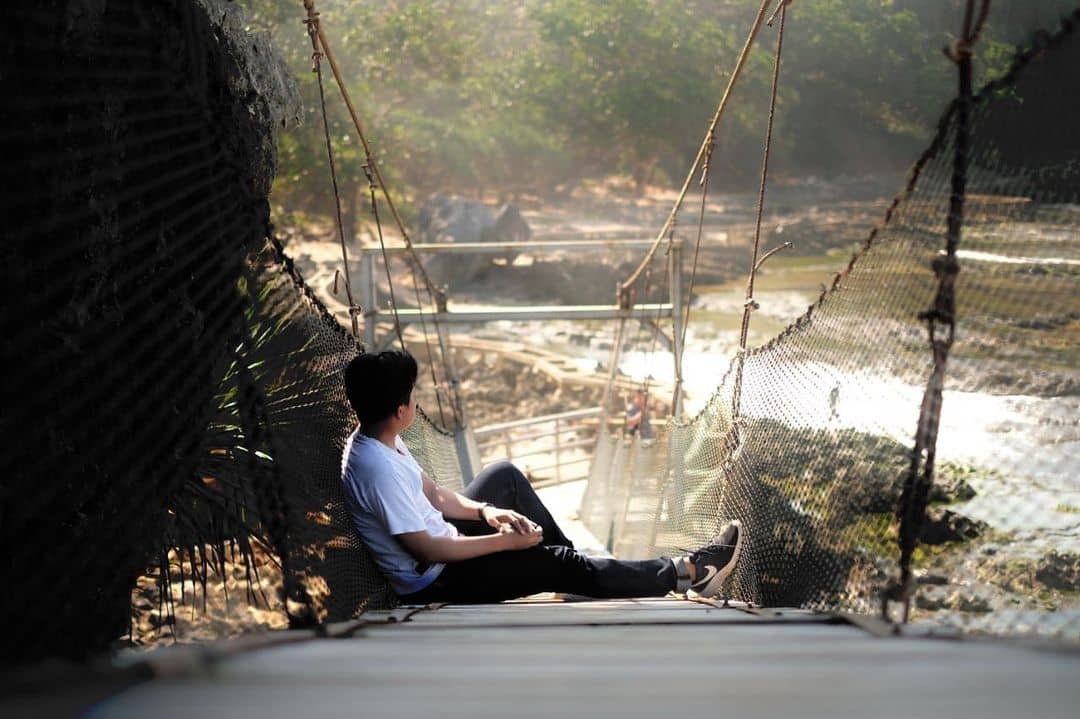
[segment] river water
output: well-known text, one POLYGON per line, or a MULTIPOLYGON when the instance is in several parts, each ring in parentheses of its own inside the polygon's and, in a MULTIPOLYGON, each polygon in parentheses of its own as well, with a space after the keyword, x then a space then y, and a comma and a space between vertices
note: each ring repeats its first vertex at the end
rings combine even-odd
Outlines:
MULTIPOLYGON (((1015 532, 1017 550, 1039 555, 1049 549, 1080 551, 1080 396, 1040 396, 946 390, 944 395, 938 446, 938 464, 958 465, 978 495, 954 509, 999 529, 1015 532)), ((837 188, 827 187, 803 210, 809 189, 799 188, 789 210, 771 224, 804 230, 799 256, 780 253, 771 258, 758 278, 755 299, 761 304, 751 323, 750 347, 763 344, 803 313, 849 259, 852 245, 839 243, 863 237, 861 228, 868 217, 877 219, 880 207, 872 202, 837 204, 837 188), (807 221, 824 223, 806 230, 807 221), (814 233, 835 238, 823 242, 814 233)), ((833 388, 828 400, 791 397, 798 410, 770 401, 761 377, 748 372, 744 384, 744 411, 799 424, 807 428, 851 429, 885 435, 907 446, 912 444, 924 388, 885 373, 852 372, 821 361, 808 361, 790 370, 815 386, 833 388)), ((683 363, 687 394, 686 411, 693 416, 711 396, 735 353, 745 292, 745 278, 710 284, 701 279, 695 287, 683 363)), ((537 324, 504 322, 486 329, 499 335, 561 351, 591 368, 608 362, 615 323, 574 324, 563 322, 537 324)), ((1080 263, 1077 235, 1070 225, 1025 224, 1022 229, 1045 252, 998 254, 987 244, 960 252, 962 262, 1029 266, 1034 273, 1073 273, 1080 263)), ((672 357, 632 326, 635 347, 623 353, 619 370, 630 378, 671 386, 674 374, 672 357)), ((744 198, 729 197, 717 211, 719 229, 725 221, 745 219, 752 204, 744 198)), ((728 247, 741 229, 711 233, 710 242, 728 247)), ((574 218, 558 229, 582 228, 582 222, 574 218)))
MULTIPOLYGON (((969 470, 966 478, 978 494, 954 509, 1001 530, 1011 531, 1032 557, 1051 548, 1080 552, 1080 396, 1045 397, 945 390, 936 456, 939 464, 949 462, 969 470)), ((893 376, 867 372, 853 372, 822 362, 805 362, 790 371, 808 385, 834 388, 830 401, 809 402, 797 397, 797 423, 804 428, 851 429, 885 435, 909 447, 913 442, 924 387, 908 384, 893 376)), ((738 339, 737 322, 745 296, 742 280, 706 290, 695 304, 683 362, 687 394, 686 410, 692 417, 709 399, 736 351, 738 339), (707 322, 695 327, 695 314, 707 322)), ((796 281, 804 289, 775 289, 786 284, 774 275, 770 289, 755 294, 763 309, 754 315, 758 330, 751 335, 750 346, 761 343, 800 314, 816 296, 805 280, 807 266, 821 270, 822 283, 831 276, 834 255, 798 259, 796 281)), ((632 377, 671 385, 675 376, 670 352, 632 351, 624 355, 619 370, 632 377)), ((776 403, 763 378, 748 372, 744 378, 743 408, 748 414, 792 422, 792 407, 776 403)), ((1018 258, 1022 262, 1050 264, 1071 263, 1076 260, 1057 258, 1018 258)), ((997 261, 990 257, 969 257, 967 261, 997 261)))

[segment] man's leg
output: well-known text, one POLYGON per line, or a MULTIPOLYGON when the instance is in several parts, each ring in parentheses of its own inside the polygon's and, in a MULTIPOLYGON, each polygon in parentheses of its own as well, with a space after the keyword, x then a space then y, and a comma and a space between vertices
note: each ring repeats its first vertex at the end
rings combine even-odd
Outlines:
POLYGON ((587 557, 566 546, 538 546, 526 550, 496 553, 459 562, 448 563, 434 584, 419 593, 401 597, 407 603, 451 602, 456 603, 491 603, 547 591, 577 594, 598 598, 662 596, 677 587, 677 572, 671 560, 665 557, 641 561, 631 561, 587 557))
POLYGON ((543 546, 560 546, 573 548, 573 544, 560 529, 550 513, 520 470, 512 464, 504 461, 489 466, 480 471, 464 491, 464 495, 476 501, 487 502, 499 507, 517 511, 542 527, 544 536, 542 542, 543 546))

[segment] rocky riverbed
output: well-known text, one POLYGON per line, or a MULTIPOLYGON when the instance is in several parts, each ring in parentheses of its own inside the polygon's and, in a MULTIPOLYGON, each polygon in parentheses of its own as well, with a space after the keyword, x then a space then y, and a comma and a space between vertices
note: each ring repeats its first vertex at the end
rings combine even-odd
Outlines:
MULTIPOLYGON (((953 488, 938 497, 917 562, 920 590, 915 601, 916 619, 1001 616, 1019 626, 1029 621, 1027 612, 1052 612, 1065 617, 1080 604, 1080 486, 1075 482, 1080 458, 1080 385, 1075 364, 1075 342, 1080 326, 1075 297, 1060 294, 1075 286, 1075 267, 1058 263, 1045 271, 1062 281, 1045 285, 1055 292, 1032 317, 1018 317, 1007 333, 995 322, 972 323, 949 368, 964 391, 947 392, 938 476, 953 488), (988 371, 982 356, 991 352, 1000 356, 988 371)), ((880 216, 896 179, 854 178, 850 181, 790 183, 771 195, 763 242, 766 249, 793 240, 794 248, 773 257, 762 271, 755 296, 761 306, 751 325, 750 346, 766 342, 807 309, 880 216)), ((750 195, 716 195, 706 206, 703 250, 698 263, 684 366, 692 400, 706 400, 737 346, 754 202, 750 195)), ((510 262, 494 263, 450 289, 450 307, 472 304, 606 304, 614 302, 614 286, 632 270, 638 254, 625 251, 594 258, 567 252, 545 255, 525 251, 510 262)), ((476 426, 598 405, 601 392, 594 387, 563 383, 496 352, 463 351, 457 359, 470 422, 476 426)), ((267 606, 245 601, 246 571, 232 564, 224 583, 209 582, 205 613, 198 602, 178 608, 174 625, 169 625, 145 581, 136 593, 136 637, 151 643, 171 626, 181 638, 204 638, 282 622, 271 561, 260 568, 267 606)), ((524 214, 537 234, 594 232, 651 233, 660 225, 673 197, 661 191, 644 198, 628 195, 617 182, 553 203, 521 199, 524 214)), ((916 383, 879 387, 854 374, 837 378, 837 392, 811 410, 822 413, 811 424, 825 429, 866 428, 908 445, 923 387, 916 383), (896 420, 882 419, 881 396, 897 397, 896 420)), ((481 330, 507 341, 544 346, 603 371, 614 335, 611 324, 501 323, 481 330)), ((303 231, 283 227, 288 249, 307 279, 333 310, 343 311, 341 299, 332 292, 341 252, 328 226, 311 225, 303 231)), ((639 326, 620 370, 631 376, 665 378, 671 357, 639 326)), ((991 272, 990 296, 1004 293, 1041 267, 1028 263, 991 272)), ((925 348, 925 334, 915 323, 902 325, 913 348, 925 348)), ((851 352, 859 335, 852 330, 850 338, 825 349, 841 358, 851 352)), ((397 273, 398 298, 414 296, 407 273, 397 273)), ((175 602, 197 596, 177 575, 175 602)), ((435 417, 431 393, 422 404, 435 417)), ((807 363, 800 373, 820 371, 807 363)))

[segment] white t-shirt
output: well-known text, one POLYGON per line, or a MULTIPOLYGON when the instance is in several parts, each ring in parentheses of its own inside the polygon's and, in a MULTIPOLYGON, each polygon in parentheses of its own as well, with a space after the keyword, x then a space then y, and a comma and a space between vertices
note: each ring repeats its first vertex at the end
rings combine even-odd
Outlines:
POLYGON ((444 564, 423 565, 403 547, 393 535, 426 530, 433 536, 456 536, 458 532, 429 501, 423 492, 422 470, 399 437, 395 438, 396 451, 379 441, 362 435, 357 428, 346 443, 342 460, 342 478, 351 514, 362 539, 373 553, 378 565, 398 595, 417 592, 431 584, 443 570, 444 564))

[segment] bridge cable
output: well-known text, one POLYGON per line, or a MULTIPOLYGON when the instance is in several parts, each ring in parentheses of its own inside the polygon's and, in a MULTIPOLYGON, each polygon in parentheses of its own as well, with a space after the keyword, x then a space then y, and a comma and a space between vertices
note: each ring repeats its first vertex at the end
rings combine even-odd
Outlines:
POLYGON ((758 307, 754 297, 754 284, 757 271, 765 261, 778 251, 792 246, 789 242, 773 249, 758 259, 760 249, 761 231, 767 182, 779 81, 787 6, 791 0, 780 0, 780 5, 778 9, 779 21, 766 134, 764 144, 762 165, 755 222, 752 255, 740 330, 739 346, 736 362, 732 404, 733 420, 737 422, 740 416, 741 408, 742 383, 746 356, 746 350, 751 312, 758 307))
POLYGON ((709 145, 732 94, 733 89, 745 65, 755 39, 765 21, 766 12, 774 0, 763 0, 738 58, 720 102, 710 122, 707 132, 672 208, 656 238, 635 270, 626 280, 621 283, 620 288, 625 289, 635 282, 653 257, 666 236, 670 238, 669 231, 674 222, 694 178, 697 174, 709 145))
POLYGON ((317 75, 324 134, 334 199, 336 226, 341 246, 345 280, 344 284, 346 293, 353 337, 359 341, 359 332, 357 315, 361 308, 355 303, 352 292, 348 253, 344 232, 340 195, 333 149, 330 135, 321 62, 322 54, 319 49, 315 28, 318 22, 317 16, 312 7, 308 7, 308 18, 306 23, 313 47, 312 58, 312 70, 317 75))
POLYGON ((966 0, 961 35, 945 53, 957 65, 958 91, 955 101, 955 140, 945 250, 930 262, 939 285, 932 306, 917 316, 926 323, 932 358, 932 370, 927 380, 917 425, 915 440, 897 514, 900 522, 898 542, 900 550, 899 576, 886 584, 882 593, 881 613, 883 619, 890 620, 889 606, 892 601, 902 602, 902 620, 905 624, 910 616, 910 607, 914 586, 912 562, 926 514, 930 490, 933 484, 937 442, 947 362, 955 333, 955 282, 960 269, 956 254, 963 226, 969 156, 970 116, 973 103, 972 72, 973 45, 980 35, 989 11, 990 0, 980 0, 979 13, 975 16, 975 0, 966 0), (944 327, 944 338, 938 336, 938 323, 944 327))
MULTIPOLYGON (((379 189, 395 222, 408 254, 408 259, 414 278, 419 273, 429 298, 437 307, 440 303, 436 299, 439 294, 417 253, 385 183, 322 27, 313 0, 302 0, 307 14, 305 21, 313 47, 313 69, 317 74, 322 104, 323 121, 328 151, 332 155, 321 68, 321 57, 326 58, 365 153, 364 171, 368 178, 372 209, 388 280, 395 332, 403 350, 405 345, 389 268, 389 261, 377 206, 375 188, 379 189)), ((346 289, 352 305, 343 227, 340 215, 340 202, 335 175, 334 186, 339 228, 346 265, 346 289)), ((455 417, 460 418, 460 399, 453 381, 447 381, 447 385, 455 417)), ((431 341, 423 315, 422 303, 418 303, 424 339, 429 358, 433 356, 431 352, 431 341)), ((444 371, 449 376, 446 348, 440 342, 444 371)), ((352 309, 354 335, 358 330, 355 315, 360 308, 352 309)), ((439 394, 439 386, 432 368, 432 373, 437 399, 439 394)), ((437 313, 431 318, 438 331, 437 313)))
MULTIPOLYGON (((428 363, 431 374, 437 404, 441 423, 444 427, 447 426, 439 384, 436 376, 433 356, 431 345, 427 340, 428 337, 427 326, 422 307, 422 299, 420 293, 419 284, 416 275, 415 267, 412 263, 408 263, 411 272, 418 310, 423 334, 425 338, 425 348, 427 353, 428 363)), ((455 414, 455 420, 459 419, 455 414)))

